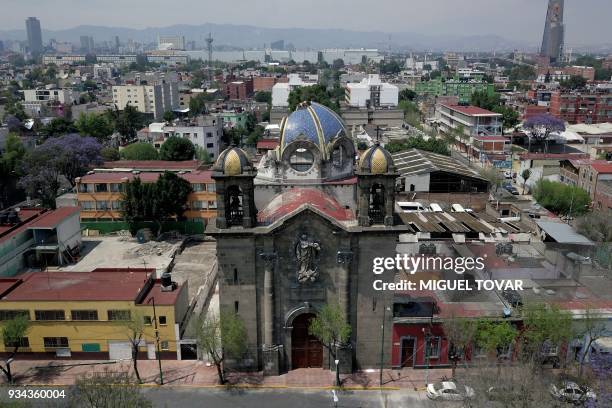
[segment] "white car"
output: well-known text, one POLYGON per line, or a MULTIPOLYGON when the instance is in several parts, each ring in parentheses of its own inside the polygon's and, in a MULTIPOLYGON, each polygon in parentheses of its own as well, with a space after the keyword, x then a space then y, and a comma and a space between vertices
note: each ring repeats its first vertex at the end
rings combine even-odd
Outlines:
POLYGON ((451 205, 451 212, 455 212, 460 213, 466 212, 466 211, 461 204, 456 204, 456 203, 451 205))
POLYGON ((444 212, 442 208, 439 204, 435 203, 430 203, 430 208, 431 212, 444 212))
POLYGON ((426 393, 428 398, 435 400, 451 400, 460 401, 474 397, 474 391, 471 387, 464 385, 460 385, 453 381, 444 381, 439 383, 428 384, 426 393))
POLYGON ((403 213, 429 212, 428 211, 428 209, 423 206, 420 202, 397 202, 397 204, 403 213))
POLYGON ((563 382, 558 388, 555 384, 551 384, 550 388, 550 392, 553 397, 559 400, 574 403, 583 403, 589 400, 596 401, 596 394, 587 387, 585 386, 580 386, 574 382, 567 381, 563 382))

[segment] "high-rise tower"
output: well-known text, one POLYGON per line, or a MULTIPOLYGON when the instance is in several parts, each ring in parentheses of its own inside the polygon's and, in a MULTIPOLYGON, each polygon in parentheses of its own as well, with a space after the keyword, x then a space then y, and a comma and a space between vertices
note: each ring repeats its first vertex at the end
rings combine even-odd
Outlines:
POLYGON ((37 56, 41 54, 43 49, 42 40, 42 36, 40 22, 36 17, 29 17, 26 21, 26 27, 27 35, 29 50, 32 56, 37 56))
POLYGON ((563 22, 564 0, 549 0, 548 8, 540 54, 549 58, 551 63, 558 62, 561 60, 564 42, 564 26, 563 22))
POLYGON ((206 39, 208 54, 208 79, 209 85, 212 84, 212 50, 213 52, 212 46, 213 40, 212 35, 210 32, 209 35, 206 39))

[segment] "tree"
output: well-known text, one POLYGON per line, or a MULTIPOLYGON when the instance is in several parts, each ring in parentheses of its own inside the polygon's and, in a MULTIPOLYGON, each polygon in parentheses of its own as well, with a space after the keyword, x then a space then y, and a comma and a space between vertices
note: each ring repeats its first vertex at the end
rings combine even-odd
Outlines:
POLYGON ((168 123, 172 122, 175 118, 175 116, 174 112, 170 111, 165 111, 163 115, 163 117, 164 121, 168 123))
POLYGON ((404 120, 412 126, 420 129, 422 127, 421 122, 421 113, 419 108, 417 104, 408 100, 401 100, 398 105, 399 108, 403 110, 404 114, 404 120))
POLYGON ((259 91, 255 93, 254 97, 255 101, 260 102, 265 102, 269 104, 271 104, 272 98, 271 92, 261 91, 259 91))
POLYGON ((579 75, 571 75, 569 79, 564 81, 561 81, 560 84, 562 87, 573 90, 580 89, 585 87, 587 83, 587 80, 583 77, 579 75))
POLYGON ((259 140, 263 138, 264 133, 265 129, 261 126, 257 125, 253 130, 248 136, 247 139, 246 144, 251 146, 255 146, 259 140))
POLYGON ((498 189, 503 183, 504 179, 497 168, 493 167, 485 168, 480 170, 480 176, 488 181, 489 185, 493 188, 493 192, 496 193, 498 189))
POLYGON ((576 224, 578 232, 590 239, 597 242, 612 242, 612 210, 608 209, 608 210, 593 211, 579 218, 578 219, 576 224))
POLYGON ((102 142, 108 141, 113 132, 113 126, 106 115, 91 113, 89 114, 85 113, 81 113, 75 124, 77 131, 82 135, 91 136, 102 142))
POLYGON ((152 403, 142 395, 138 384, 126 373, 106 371, 92 374, 77 378, 75 384, 70 391, 70 397, 68 406, 72 408, 109 408, 127 407, 138 408, 148 408, 152 407, 152 403))
POLYGON ((24 345, 23 341, 26 336, 30 326, 29 316, 21 315, 17 315, 12 319, 5 322, 2 328, 2 336, 5 346, 14 348, 6 362, 6 367, 0 365, 0 369, 6 376, 9 383, 13 383, 13 376, 11 372, 9 360, 13 359, 17 354, 20 347, 24 345))
POLYGON ((503 135, 504 129, 508 129, 513 128, 520 123, 519 116, 518 112, 510 107, 500 105, 493 108, 493 112, 502 114, 502 133, 503 135))
POLYGON ((495 93, 490 93, 485 90, 479 91, 473 92, 471 96, 470 103, 475 106, 492 111, 492 110, 500 105, 500 98, 499 94, 495 93))
POLYGON ((339 58, 340 59, 335 59, 332 64, 332 68, 335 70, 338 70, 344 67, 345 65, 343 59, 339 58))
POLYGON ((523 179, 523 194, 525 193, 526 189, 526 184, 531 175, 531 170, 527 169, 526 169, 522 172, 521 176, 523 179))
POLYGON ((298 105, 303 102, 316 102, 326 106, 336 111, 339 111, 339 105, 337 100, 333 100, 330 93, 325 86, 318 84, 316 85, 296 88, 289 93, 288 102, 290 111, 295 110, 298 105))
POLYGON ((540 179, 534 186, 532 190, 533 196, 540 205, 557 214, 571 216, 577 215, 578 216, 586 213, 590 207, 591 203, 591 199, 588 193, 580 187, 552 181, 544 179, 540 179))
POLYGON ((159 152, 159 156, 160 160, 176 161, 191 160, 195 154, 195 148, 192 142, 185 138, 173 136, 168 138, 162 145, 159 152))
POLYGON ((534 68, 528 65, 517 65, 506 71, 506 76, 508 76, 511 81, 528 80, 532 80, 536 79, 536 72, 534 68))
POLYGON ((105 147, 101 149, 101 156, 104 161, 116 161, 120 159, 120 155, 118 149, 117 149, 113 147, 105 147))
POLYGON ((522 313, 523 317, 524 329, 522 336, 524 340, 523 359, 533 359, 538 365, 542 362, 551 349, 561 346, 561 343, 568 341, 574 337, 574 333, 572 329, 572 317, 570 313, 561 309, 555 305, 548 305, 540 303, 524 305, 522 313))
POLYGON ((210 154, 207 149, 204 148, 198 145, 199 146, 195 146, 195 155, 196 159, 205 164, 210 164, 211 162, 211 158, 210 154))
POLYGON ((465 358, 470 346, 473 344, 476 331, 476 321, 469 319, 460 319, 454 316, 451 316, 443 321, 442 327, 445 335, 449 343, 449 359, 452 363, 452 373, 451 377, 455 378, 456 369, 459 361, 465 358))
MULTIPOLYGON (((565 131, 565 125, 563 121, 557 118, 547 114, 543 114, 532 117, 523 122, 523 129, 527 134, 529 138, 529 143, 531 146, 531 140, 534 139, 539 145, 543 142, 546 143, 545 148, 545 153, 547 150, 547 144, 550 134, 554 132, 561 132, 565 131)), ((528 150, 530 151, 530 145, 528 150)))
POLYGON ((123 195, 123 214, 129 225, 132 234, 136 233, 136 227, 140 221, 153 221, 157 223, 159 230, 161 230, 162 222, 169 219, 181 219, 186 207, 187 198, 191 191, 191 186, 188 181, 171 172, 164 172, 155 183, 142 183, 139 177, 137 177, 127 183, 123 195))
POLYGON ((189 112, 191 116, 195 116, 207 113, 206 102, 214 99, 214 96, 208 96, 204 93, 201 93, 195 96, 192 96, 189 102, 189 112))
POLYGON ((390 153, 394 153, 407 150, 414 148, 448 156, 450 156, 450 151, 446 141, 431 136, 426 140, 421 135, 398 141, 393 141, 386 144, 385 147, 390 153))
POLYGON ((120 150, 120 155, 123 160, 158 160, 158 155, 157 151, 152 145, 148 143, 139 142, 131 144, 120 150))
MULTIPOLYGON (((308 328, 309 334, 317 337, 328 350, 334 360, 338 360, 338 348, 344 345, 349 341, 351 332, 351 326, 347 323, 345 315, 342 309, 338 303, 332 303, 323 306, 316 317, 311 320, 308 328)), ((340 386, 339 362, 336 368, 336 386, 340 386)))
POLYGON ((47 138, 60 136, 68 134, 77 132, 77 129, 73 123, 73 122, 68 119, 62 117, 58 117, 53 119, 50 123, 44 126, 41 131, 41 134, 47 138))
POLYGON ((206 318, 202 316, 197 320, 195 333, 197 345, 199 349, 206 353, 216 367, 220 384, 225 384, 226 380, 224 372, 224 362, 228 356, 239 357, 247 350, 247 333, 243 321, 237 314, 226 312, 219 317, 214 314, 209 314, 206 318))
POLYGON ((582 376, 584 362, 590 352, 592 344, 599 339, 605 336, 607 331, 606 322, 606 318, 599 313, 594 311, 591 307, 587 307, 584 315, 580 322, 581 326, 579 330, 579 336, 586 340, 586 344, 582 351, 580 358, 579 372, 579 376, 582 376))
POLYGON ((103 163, 100 155, 101 147, 97 140, 91 137, 82 137, 77 134, 70 134, 64 136, 47 139, 44 143, 27 154, 24 160, 23 171, 24 175, 20 179, 18 185, 29 193, 31 197, 40 197, 47 208, 55 208, 55 199, 62 182, 67 181, 73 188, 75 184, 75 178, 83 175, 94 165, 103 163))
POLYGON ((137 132, 144 125, 143 116, 134 106, 128 104, 121 112, 117 109, 109 111, 109 115, 113 118, 115 129, 122 137, 121 143, 130 142, 136 138, 137 132))
POLYGON ((5 208, 5 205, 13 200, 17 196, 16 187, 16 183, 21 172, 21 166, 23 158, 26 154, 26 150, 18 136, 10 132, 6 139, 4 150, 0 152, 0 208, 5 208))
POLYGON ((494 354, 498 369, 498 375, 501 371, 501 363, 505 356, 505 350, 509 349, 516 339, 518 334, 516 328, 506 321, 496 321, 481 319, 476 322, 476 329, 474 339, 475 344, 481 349, 485 350, 488 355, 494 354))
POLYGON ((413 90, 409 89, 403 89, 403 90, 399 92, 399 100, 402 101, 412 101, 416 98, 416 94, 413 90))
POLYGON ((124 330, 130 344, 134 373, 137 379, 138 383, 142 383, 142 379, 141 379, 137 364, 139 348, 143 340, 145 327, 144 316, 141 311, 130 311, 126 319, 120 322, 123 324, 124 330))

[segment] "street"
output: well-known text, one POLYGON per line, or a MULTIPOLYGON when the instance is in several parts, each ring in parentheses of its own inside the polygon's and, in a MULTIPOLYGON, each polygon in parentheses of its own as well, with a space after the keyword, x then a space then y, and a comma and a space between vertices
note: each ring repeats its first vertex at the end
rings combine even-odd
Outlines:
MULTIPOLYGON (((147 388, 143 391, 147 398, 153 401, 154 408, 181 407, 248 408, 264 406, 268 408, 297 408, 334 407, 333 397, 330 390, 264 389, 259 390, 240 388, 230 389, 192 388, 147 388)), ((404 390, 394 390, 390 391, 339 391, 337 408, 375 408, 424 407, 461 407, 462 403, 434 403, 428 399, 423 392, 419 392, 404 390)))

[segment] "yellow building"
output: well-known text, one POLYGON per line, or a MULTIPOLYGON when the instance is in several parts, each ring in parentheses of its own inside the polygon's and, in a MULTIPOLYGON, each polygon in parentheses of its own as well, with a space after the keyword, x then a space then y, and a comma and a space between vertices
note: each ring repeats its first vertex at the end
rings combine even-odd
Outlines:
MULTIPOLYGON (((103 221, 122 220, 122 203, 125 184, 137 177, 144 183, 154 183, 163 172, 157 171, 105 171, 96 171, 76 179, 77 200, 81 210, 81 221, 103 221)), ((184 216, 191 221, 201 221, 205 223, 216 216, 217 206, 215 184, 211 177, 212 172, 205 170, 195 170, 187 172, 182 171, 177 174, 191 184, 192 190, 188 197, 187 206, 184 216)))
MULTIPOLYGON (((131 359, 130 333, 126 322, 139 318, 144 320, 144 333, 140 346, 141 358, 155 358, 156 345, 155 336, 155 323, 159 331, 159 342, 162 358, 181 359, 180 334, 187 319, 188 305, 187 284, 177 285, 169 282, 153 279, 152 269, 116 269, 103 268, 88 272, 40 272, 24 274, 20 277, 0 279, 0 325, 18 315, 25 315, 30 321, 30 326, 19 350, 19 358, 50 358, 63 357, 81 359, 131 359)), ((2 342, 0 352, 5 356, 14 349, 2 342)))

